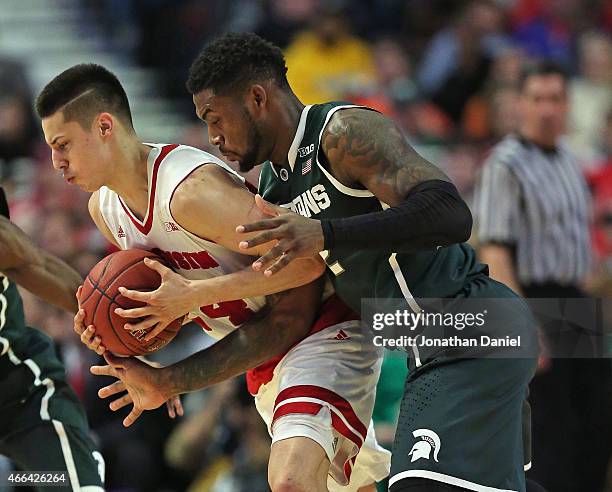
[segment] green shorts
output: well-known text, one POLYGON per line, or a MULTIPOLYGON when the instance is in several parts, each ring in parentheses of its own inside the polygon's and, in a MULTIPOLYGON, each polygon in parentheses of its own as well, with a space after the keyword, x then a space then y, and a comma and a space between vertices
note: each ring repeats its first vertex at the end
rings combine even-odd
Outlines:
POLYGON ((21 353, 19 359, 30 363, 18 363, 6 356, 0 356, 0 433, 0 453, 10 458, 24 471, 66 471, 70 482, 64 487, 41 487, 36 490, 78 490, 88 492, 103 492, 104 460, 90 437, 85 412, 77 397, 67 383, 62 379, 46 377, 49 373, 57 376, 56 368, 60 361, 49 353, 45 359, 38 357, 36 364, 21 353))
MULTIPOLYGON (((406 381, 394 444, 389 484, 391 492, 400 492, 411 478, 427 479, 476 491, 525 491, 525 468, 530 465, 530 414, 527 402, 528 385, 535 371, 537 360, 537 340, 536 351, 523 353, 516 356, 494 357, 484 353, 479 357, 463 358, 451 350, 439 352, 430 358, 425 357, 418 364, 410 358, 410 371, 406 381)), ((501 284, 483 276, 466 287, 463 297, 488 301, 490 321, 500 332, 516 335, 533 342, 536 331, 534 319, 526 306, 514 293, 501 284)), ((457 296, 457 310, 460 310, 461 296, 457 296)))
POLYGON ((530 461, 525 450, 526 444, 523 427, 528 424, 523 417, 527 385, 533 373, 533 365, 527 359, 459 359, 452 362, 433 361, 407 377, 393 450, 390 483, 390 491, 401 491, 402 481, 409 478, 425 478, 478 491, 508 490, 525 491, 524 465, 530 461))

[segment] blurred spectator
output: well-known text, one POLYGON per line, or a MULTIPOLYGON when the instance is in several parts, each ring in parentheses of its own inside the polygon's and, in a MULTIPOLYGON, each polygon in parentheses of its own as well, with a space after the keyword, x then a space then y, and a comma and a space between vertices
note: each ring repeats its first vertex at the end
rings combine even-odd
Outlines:
POLYGON ((142 66, 159 68, 160 88, 165 95, 176 100, 176 104, 181 106, 185 113, 192 116, 193 110, 191 99, 186 95, 185 84, 186 75, 189 66, 207 40, 220 33, 235 2, 219 2, 195 0, 134 0, 138 14, 136 18, 138 22, 137 29, 139 37, 136 43, 137 60, 142 66))
POLYGON ((607 116, 612 108, 612 43, 609 37, 603 34, 591 32, 583 35, 580 39, 579 48, 580 71, 578 77, 573 80, 570 89, 570 95, 572 103, 569 119, 569 126, 572 144, 582 151, 581 154, 591 157, 591 161, 598 158, 593 158, 593 152, 601 147, 607 116))
POLYGON ((262 2, 264 6, 264 13, 263 18, 256 30, 258 34, 282 48, 286 47, 295 33, 307 28, 308 25, 316 21, 316 17, 318 12, 319 0, 294 0, 289 2, 285 0, 270 0, 262 2))
POLYGON ((478 163, 482 160, 482 150, 476 145, 471 145, 467 143, 461 143, 451 147, 447 154, 440 158, 439 165, 450 177, 465 200, 470 204, 475 183, 473 178, 476 173, 478 163))
POLYGON ((44 221, 41 221, 39 230, 40 244, 42 248, 64 259, 70 258, 75 256, 77 249, 75 229, 75 225, 72 218, 66 210, 59 208, 51 210, 49 214, 45 216, 44 221))
POLYGON ((518 96, 517 87, 523 60, 522 53, 517 49, 508 47, 499 51, 493 60, 489 76, 482 90, 469 99, 462 115, 461 128, 463 136, 471 140, 478 140, 484 142, 498 139, 517 129, 517 104, 518 96))
POLYGON ((28 99, 22 95, 9 93, 0 88, 0 159, 10 164, 13 159, 31 155, 33 139, 37 136, 34 127, 29 108, 30 104, 28 99))
POLYGON ((306 104, 318 103, 330 100, 340 100, 351 94, 356 93, 372 85, 374 81, 374 64, 371 50, 367 44, 352 35, 345 16, 340 12, 333 10, 324 10, 317 16, 311 29, 301 32, 287 48, 285 53, 288 70, 288 80, 300 100, 306 104))
POLYGON ((495 3, 487 0, 474 0, 467 5, 450 27, 439 32, 428 46, 419 69, 418 80, 423 90, 457 123, 460 119, 465 105, 469 98, 481 89, 488 76, 491 60, 500 49, 506 45, 502 29, 503 23, 503 13, 495 3))
POLYGON ((575 34, 576 24, 582 16, 578 15, 582 6, 578 0, 520 0, 515 6, 513 19, 514 23, 513 38, 529 57, 552 59, 562 64, 567 68, 573 67, 573 45, 575 41, 575 34))
POLYGON ((600 149, 604 156, 599 167, 589 174, 589 182, 593 193, 594 224, 593 234, 596 263, 595 271, 601 276, 605 276, 612 279, 612 110, 607 115, 602 147, 600 149))
POLYGON ((39 134, 31 106, 31 94, 28 81, 25 74, 25 70, 22 64, 6 57, 0 57, 0 177, 12 175, 14 160, 21 157, 29 157, 33 155, 36 140, 39 134))
POLYGON ((398 113, 417 97, 416 85, 412 79, 411 65, 405 53, 397 42, 389 38, 384 38, 377 41, 373 47, 373 56, 375 67, 373 84, 368 88, 363 88, 360 94, 353 94, 346 98, 357 104, 372 108, 398 120, 398 113))
POLYGON ((491 106, 490 119, 491 131, 493 138, 498 139, 518 130, 519 118, 518 105, 519 99, 519 95, 518 91, 512 88, 500 89, 494 93, 491 99, 491 106))
MULTIPOLYGON (((382 38, 373 45, 373 55, 375 67, 375 75, 376 85, 371 87, 375 94, 373 100, 377 96, 387 105, 394 107, 400 106, 413 100, 418 96, 417 87, 413 78, 412 67, 409 59, 399 43, 391 38, 382 38)), ((388 113, 392 117, 395 110, 391 109, 388 113)), ((377 109, 376 102, 372 105, 377 109)))
POLYGON ((107 44, 107 49, 111 47, 121 53, 131 56, 140 34, 136 27, 142 7, 156 8, 160 1, 148 0, 146 6, 143 2, 136 0, 79 0, 84 7, 85 29, 92 25, 101 30, 107 44))
POLYGON ((401 111, 396 114, 397 121, 407 134, 412 135, 418 141, 425 143, 434 143, 439 144, 448 141, 453 137, 455 132, 453 123, 443 111, 427 99, 420 97, 404 106, 401 111))
POLYGON ((507 86, 494 89, 489 92, 472 97, 466 106, 462 120, 462 132, 464 137, 470 140, 483 141, 497 140, 518 129, 518 106, 519 94, 515 88, 507 86))
POLYGON ((493 63, 491 68, 490 79, 489 83, 495 87, 508 87, 517 88, 520 80, 521 72, 525 59, 523 52, 515 47, 507 46, 498 50, 493 59, 493 63))
POLYGON ((248 393, 244 378, 238 378, 220 384, 208 390, 190 396, 198 401, 193 410, 187 417, 175 430, 168 440, 166 447, 167 460, 172 466, 192 476, 194 480, 189 487, 188 491, 215 492, 265 492, 269 490, 267 478, 267 463, 269 455, 270 441, 265 425, 261 420, 253 403, 253 397, 248 393))

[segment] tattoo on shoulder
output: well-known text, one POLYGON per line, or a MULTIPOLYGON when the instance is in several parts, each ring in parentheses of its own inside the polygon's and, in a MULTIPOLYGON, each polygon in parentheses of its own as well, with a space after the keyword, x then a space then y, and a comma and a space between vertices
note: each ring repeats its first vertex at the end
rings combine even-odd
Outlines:
POLYGON ((332 117, 323 134, 322 143, 324 152, 332 165, 341 164, 343 170, 353 179, 369 187, 373 185, 382 190, 387 190, 402 199, 412 187, 421 182, 436 179, 448 181, 448 177, 442 171, 422 157, 409 145, 401 131, 390 119, 375 111, 355 108, 338 111, 332 117))

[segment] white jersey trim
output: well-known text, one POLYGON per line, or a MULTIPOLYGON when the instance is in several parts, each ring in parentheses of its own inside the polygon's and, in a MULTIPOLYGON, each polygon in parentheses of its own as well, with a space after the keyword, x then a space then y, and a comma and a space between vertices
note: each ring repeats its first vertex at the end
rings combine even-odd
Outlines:
POLYGON ((139 231, 144 235, 148 235, 152 227, 157 188, 157 180, 160 166, 170 153, 180 147, 178 144, 160 144, 159 146, 144 143, 153 147, 148 157, 147 167, 151 169, 148 178, 148 202, 147 211, 142 220, 138 219, 130 209, 124 202, 121 196, 117 194, 118 200, 124 211, 129 217, 139 231), (154 149, 160 149, 155 157, 153 163, 151 164, 154 149))
POLYGON ((71 485, 73 491, 80 491, 81 489, 77 470, 66 431, 63 425, 60 421, 53 419, 52 422, 54 428, 59 439, 63 456, 67 469, 71 485))
MULTIPOLYGON (((34 385, 39 386, 43 385, 47 387, 45 394, 41 400, 40 413, 41 420, 50 420, 50 416, 48 410, 49 401, 55 392, 55 384, 49 377, 41 381, 40 379, 41 371, 39 367, 33 360, 29 359, 21 360, 13 351, 7 338, 0 336, 0 342, 2 345, 2 349, 0 356, 8 355, 10 361, 15 365, 24 365, 30 369, 34 377, 34 385)), ((6 310, 8 306, 8 302, 5 293, 9 286, 9 281, 6 276, 2 276, 2 290, 0 293, 0 332, 6 324, 6 310)))
POLYGON ((318 158, 322 135, 329 121, 335 112, 342 109, 359 108, 367 109, 363 106, 355 105, 344 105, 342 106, 338 106, 333 108, 327 113, 326 118, 318 138, 318 146, 315 158, 318 166, 337 190, 344 194, 355 197, 374 197, 374 194, 368 190, 353 189, 343 184, 328 172, 320 162, 318 158))
POLYGON ((427 470, 408 470, 392 476, 389 481, 389 488, 395 483, 406 478, 422 478, 445 483, 478 492, 516 492, 515 490, 509 489, 502 489, 486 486, 448 475, 427 470))
MULTIPOLYGON (((410 291, 400 266, 396 258, 397 253, 392 253, 388 259, 388 261, 391 267, 397 282, 404 297, 412 310, 416 313, 423 311, 414 298, 414 297, 410 291)), ((416 344, 412 346, 412 351, 414 355, 416 367, 421 367, 422 364, 417 346, 416 344)))
POLYGON ((293 172, 297 155, 298 149, 303 138, 305 131, 306 124, 307 118, 308 113, 312 105, 307 105, 303 110, 301 114, 298 126, 292 143, 288 152, 288 161, 292 172, 293 172))

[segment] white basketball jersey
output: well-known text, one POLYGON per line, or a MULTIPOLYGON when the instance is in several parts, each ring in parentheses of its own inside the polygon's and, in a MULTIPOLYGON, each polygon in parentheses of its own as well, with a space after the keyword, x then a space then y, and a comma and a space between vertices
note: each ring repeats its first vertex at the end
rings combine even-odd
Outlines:
MULTIPOLYGON (((176 272, 189 279, 205 279, 236 272, 250 265, 254 259, 229 250, 211 241, 199 237, 182 228, 174 219, 170 210, 170 203, 175 190, 194 170, 207 163, 217 164, 243 181, 245 180, 223 162, 207 152, 183 145, 145 144, 152 147, 147 161, 149 200, 147 212, 143 220, 139 220, 116 193, 106 187, 101 187, 99 195, 101 213, 109 229, 122 249, 138 248, 152 251, 165 259, 176 272)), ((217 305, 204 306, 189 315, 215 338, 222 338, 247 320, 265 304, 265 297, 261 296, 247 299, 223 302, 217 305)), ((215 213, 203 215, 202 220, 216 220, 215 213)), ((206 194, 206 187, 200 190, 206 194)))

